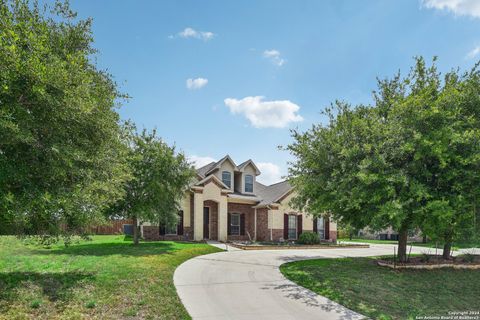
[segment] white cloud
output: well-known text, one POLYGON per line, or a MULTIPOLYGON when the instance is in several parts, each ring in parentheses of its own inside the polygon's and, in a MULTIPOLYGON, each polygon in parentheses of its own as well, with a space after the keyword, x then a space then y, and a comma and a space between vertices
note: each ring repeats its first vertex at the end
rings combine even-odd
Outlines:
POLYGON ((208 81, 208 79, 202 78, 198 78, 192 79, 194 78, 190 78, 186 80, 186 87, 190 90, 194 90, 199 89, 207 85, 208 81))
POLYGON ((208 41, 214 38, 215 36, 216 35, 212 32, 206 31, 198 31, 192 28, 188 27, 182 31, 176 34, 177 35, 171 35, 167 37, 171 39, 172 39, 176 37, 179 37, 187 39, 190 38, 198 39, 206 41, 208 41))
POLYGON ((465 15, 480 18, 480 0, 421 0, 424 7, 432 9, 443 10, 449 11, 455 14, 460 16, 465 15))
POLYGON ((473 59, 480 55, 480 46, 478 46, 476 47, 469 52, 466 56, 467 59, 473 59))
POLYGON ((258 162, 260 163, 256 163, 256 164, 261 172, 257 179, 262 183, 268 185, 282 181, 282 178, 279 166, 269 162, 258 162))
POLYGON ((288 100, 268 101, 263 101, 264 97, 260 96, 249 96, 240 100, 232 98, 228 98, 224 100, 225 105, 229 108, 232 114, 243 114, 250 122, 254 127, 259 128, 273 127, 278 128, 286 127, 289 123, 302 121, 304 119, 297 113, 301 107, 288 100))
POLYGON ((274 64, 280 67, 281 66, 286 63, 286 60, 282 58, 280 52, 277 50, 273 49, 271 50, 266 50, 263 52, 263 56, 268 59, 274 64))
POLYGON ((188 157, 188 160, 194 164, 195 168, 199 168, 204 166, 212 162, 216 162, 217 161, 213 158, 208 156, 205 157, 193 155, 188 157))

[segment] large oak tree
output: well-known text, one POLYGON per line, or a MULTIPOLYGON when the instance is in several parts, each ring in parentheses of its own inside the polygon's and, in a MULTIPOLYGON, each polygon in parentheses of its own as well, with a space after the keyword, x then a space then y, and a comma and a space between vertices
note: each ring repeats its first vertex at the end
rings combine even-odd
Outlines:
POLYGON ((107 214, 134 219, 134 243, 138 244, 139 240, 138 223, 148 222, 157 225, 176 225, 180 208, 180 203, 196 173, 182 152, 178 152, 156 136, 156 131, 149 132, 144 129, 139 135, 132 126, 128 140, 129 150, 127 161, 133 177, 125 183, 125 196, 107 210, 107 214))
POLYGON ((378 88, 374 95, 374 105, 351 107, 348 103, 337 102, 325 111, 329 118, 329 125, 315 125, 305 133, 293 132, 294 142, 286 148, 296 157, 289 171, 290 179, 297 189, 299 195, 293 200, 296 206, 317 214, 329 212, 338 220, 357 228, 369 227, 379 229, 391 226, 400 233, 398 258, 405 262, 408 231, 418 228, 431 237, 444 240, 444 257, 449 258, 451 244, 474 222, 480 189, 480 74, 477 67, 463 74, 453 70, 441 77, 434 63, 428 68, 422 58, 417 58, 415 66, 404 79, 398 73, 393 79, 378 80, 378 88))
POLYGON ((0 0, 0 225, 23 234, 45 234, 54 235, 78 231, 102 217, 102 210, 112 202, 123 196, 123 185, 130 175, 124 159, 127 149, 121 138, 122 131, 116 110, 119 99, 123 98, 111 76, 94 64, 95 51, 92 45, 91 20, 79 20, 66 4, 58 3, 52 7, 41 7, 35 2, 20 0, 0 0))

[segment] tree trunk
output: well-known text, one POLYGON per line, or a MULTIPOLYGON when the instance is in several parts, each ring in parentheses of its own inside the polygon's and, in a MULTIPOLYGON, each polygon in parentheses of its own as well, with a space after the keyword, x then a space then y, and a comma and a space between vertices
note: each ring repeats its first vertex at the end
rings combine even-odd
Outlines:
POLYGON ((451 254, 452 244, 449 240, 445 242, 443 252, 443 259, 448 260, 451 258, 451 254))
POLYGON ((408 235, 408 231, 406 228, 402 228, 399 233, 398 250, 398 261, 403 263, 408 261, 407 260, 407 245, 408 235))
POLYGON ((136 215, 133 219, 133 241, 134 245, 138 245, 139 243, 139 232, 137 224, 137 218, 136 215))
POLYGON ((428 236, 424 235, 422 241, 422 243, 427 243, 427 237, 428 236))
POLYGON ((349 234, 349 240, 352 240, 353 238, 353 234, 351 231, 349 234))

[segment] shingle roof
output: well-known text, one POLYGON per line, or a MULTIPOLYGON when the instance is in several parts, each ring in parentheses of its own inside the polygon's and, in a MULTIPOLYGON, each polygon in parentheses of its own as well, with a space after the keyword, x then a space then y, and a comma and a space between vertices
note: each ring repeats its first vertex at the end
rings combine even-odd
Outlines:
MULTIPOLYGON (((283 181, 269 186, 263 184, 259 182, 255 182, 254 194, 243 194, 235 192, 232 196, 243 196, 257 198, 261 200, 257 205, 267 205, 273 203, 292 189, 292 187, 287 181, 283 181)), ((213 169, 222 162, 228 158, 231 159, 228 155, 216 162, 212 162, 196 170, 198 174, 202 179, 205 178, 206 174, 213 169)), ((240 170, 252 160, 247 160, 236 167, 240 170)))
POLYGON ((277 200, 283 195, 292 189, 292 186, 287 181, 283 181, 269 186, 266 186, 260 183, 256 182, 255 187, 257 196, 263 200, 257 205, 265 205, 273 203, 277 200))
POLYGON ((205 177, 205 174, 215 166, 217 162, 212 162, 200 168, 196 169, 197 173, 203 178, 205 177))

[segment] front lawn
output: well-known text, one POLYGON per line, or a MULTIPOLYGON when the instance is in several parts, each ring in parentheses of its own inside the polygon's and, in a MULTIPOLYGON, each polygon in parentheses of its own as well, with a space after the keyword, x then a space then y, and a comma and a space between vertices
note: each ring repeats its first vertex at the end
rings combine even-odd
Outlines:
POLYGON ((480 270, 456 270, 452 269, 420 270, 406 270, 396 271, 375 265, 374 258, 369 258, 349 258, 310 260, 288 263, 281 266, 282 273, 289 279, 296 283, 362 314, 375 319, 413 319, 417 316, 447 315, 449 311, 480 311, 480 300, 478 296, 480 285, 480 270))
POLYGON ((63 319, 82 319, 87 318, 110 319, 127 318, 164 319, 182 319, 190 318, 176 293, 173 281, 173 274, 176 267, 186 260, 199 255, 216 252, 221 250, 205 244, 180 243, 176 242, 143 242, 136 248, 122 236, 94 236, 92 241, 82 241, 67 248, 59 244, 49 249, 33 244, 28 244, 14 237, 2 236, 0 242, 0 319, 24 318, 63 319))

